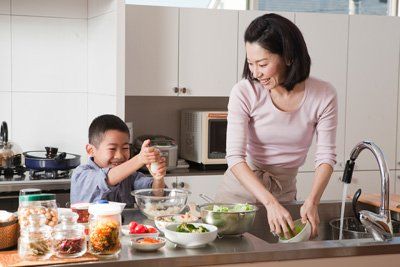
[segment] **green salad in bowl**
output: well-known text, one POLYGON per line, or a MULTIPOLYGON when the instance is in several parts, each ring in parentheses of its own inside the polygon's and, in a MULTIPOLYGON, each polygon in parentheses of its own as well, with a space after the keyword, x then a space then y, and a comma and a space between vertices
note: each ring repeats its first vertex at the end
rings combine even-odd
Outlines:
POLYGON ((193 224, 187 223, 183 223, 179 225, 178 226, 176 229, 177 232, 190 233, 202 233, 209 232, 209 230, 205 227, 201 225, 197 226, 197 227, 193 224))
POLYGON ((241 212, 252 211, 255 209, 254 206, 247 203, 245 204, 236 204, 232 206, 233 205, 213 205, 213 207, 212 211, 215 212, 241 212))

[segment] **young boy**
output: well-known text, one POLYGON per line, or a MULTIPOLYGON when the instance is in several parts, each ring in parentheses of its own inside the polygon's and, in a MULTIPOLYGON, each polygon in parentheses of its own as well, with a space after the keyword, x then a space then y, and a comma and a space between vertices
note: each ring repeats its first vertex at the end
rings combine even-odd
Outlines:
POLYGON ((134 204, 134 198, 130 192, 134 190, 148 188, 165 188, 164 177, 166 173, 166 167, 165 158, 162 158, 159 151, 153 147, 150 147, 150 140, 146 140, 142 145, 140 153, 134 157, 130 159, 129 138, 129 130, 125 123, 117 116, 107 114, 98 117, 93 120, 89 128, 89 144, 86 145, 86 151, 90 157, 87 164, 83 164, 76 168, 73 173, 71 179, 71 203, 87 202, 93 203, 101 199, 105 199, 110 201, 123 202, 130 206, 134 204), (145 164, 154 178, 147 177, 137 170, 145 164), (150 163, 157 162, 158 168, 153 174, 150 169, 150 163))

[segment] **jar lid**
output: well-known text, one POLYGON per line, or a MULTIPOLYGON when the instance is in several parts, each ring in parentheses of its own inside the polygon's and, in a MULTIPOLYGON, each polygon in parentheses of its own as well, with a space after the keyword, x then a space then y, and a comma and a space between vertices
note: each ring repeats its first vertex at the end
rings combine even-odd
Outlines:
POLYGON ((55 194, 34 194, 32 195, 23 195, 19 196, 19 200, 22 201, 29 201, 27 202, 34 201, 42 201, 51 200, 55 200, 56 198, 55 194))
POLYGON ((96 215, 112 215, 121 214, 121 209, 118 205, 112 204, 93 204, 89 206, 89 214, 96 215))
POLYGON ((81 210, 88 210, 88 209, 91 204, 92 203, 74 203, 76 204, 72 204, 71 207, 72 209, 81 210))

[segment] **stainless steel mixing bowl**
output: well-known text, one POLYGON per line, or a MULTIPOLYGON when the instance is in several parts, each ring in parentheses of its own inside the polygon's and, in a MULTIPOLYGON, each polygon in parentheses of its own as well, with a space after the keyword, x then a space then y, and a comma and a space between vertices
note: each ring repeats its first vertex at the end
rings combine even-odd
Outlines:
POLYGON ((218 227, 218 235, 222 236, 231 235, 241 235, 246 232, 250 230, 253 224, 255 217, 258 208, 252 204, 253 210, 249 211, 237 212, 219 212, 213 211, 214 205, 222 206, 232 208, 237 204, 215 203, 208 203, 200 206, 200 211, 201 217, 203 222, 214 225, 218 227))

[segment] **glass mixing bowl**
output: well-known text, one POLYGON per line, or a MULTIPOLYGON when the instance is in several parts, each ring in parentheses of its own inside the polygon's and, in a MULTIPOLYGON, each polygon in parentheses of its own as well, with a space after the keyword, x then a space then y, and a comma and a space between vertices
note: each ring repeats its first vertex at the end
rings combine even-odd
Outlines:
POLYGON ((189 191, 180 189, 168 189, 143 189, 132 191, 131 194, 135 197, 135 201, 140 210, 147 218, 152 219, 157 216, 177 214, 181 213, 185 209, 188 197, 190 193, 189 191))

